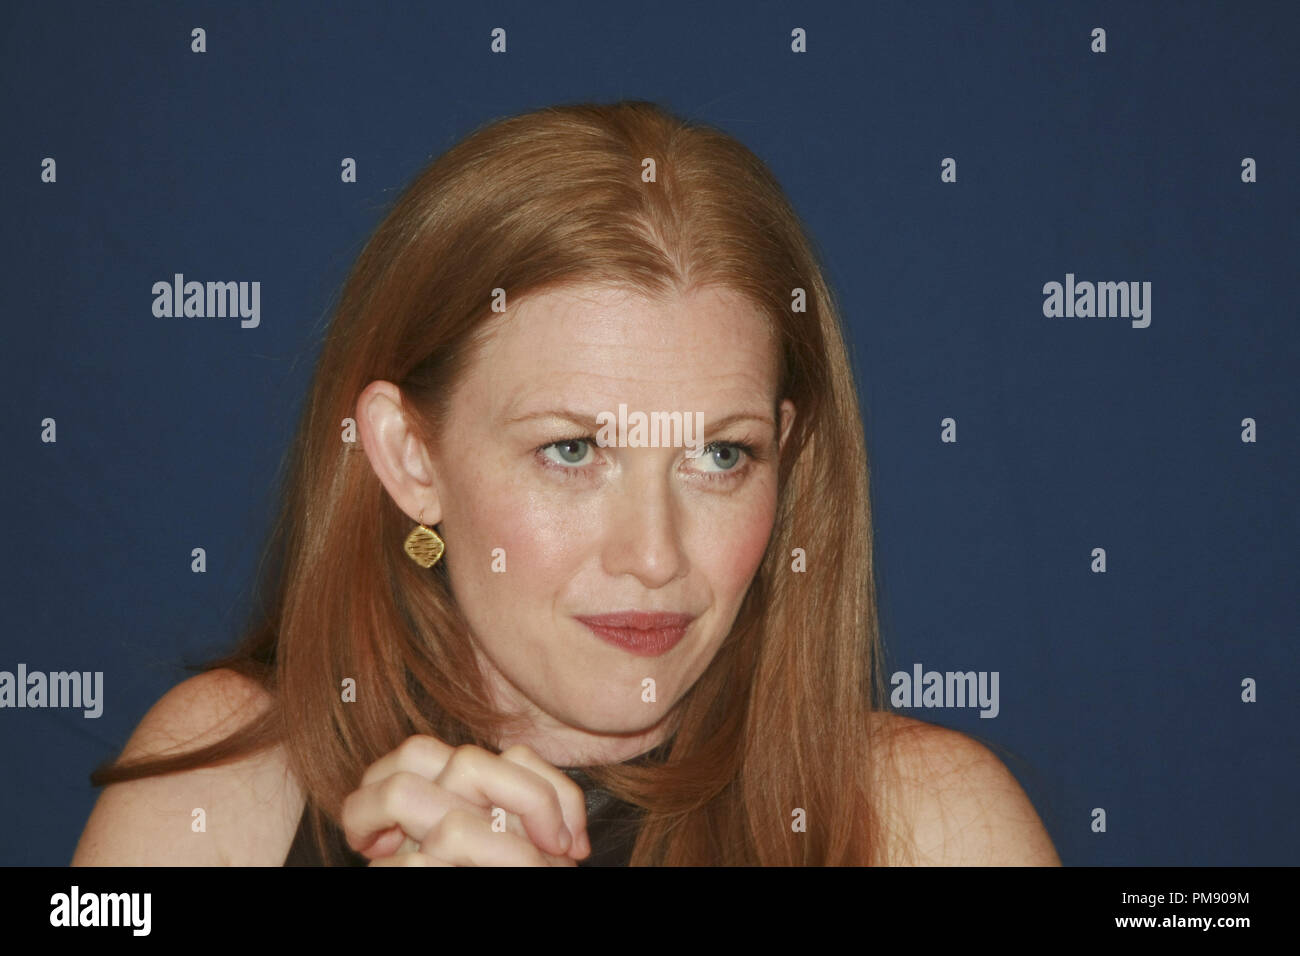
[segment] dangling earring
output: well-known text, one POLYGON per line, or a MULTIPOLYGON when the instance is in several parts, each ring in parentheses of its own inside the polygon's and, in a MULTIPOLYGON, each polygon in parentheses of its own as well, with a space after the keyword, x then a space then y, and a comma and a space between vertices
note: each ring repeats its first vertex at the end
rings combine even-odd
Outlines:
POLYGON ((424 568, 428 568, 436 564, 443 554, 445 546, 444 542, 441 538, 433 529, 423 525, 421 509, 419 524, 407 537, 404 544, 405 551, 417 564, 424 568))

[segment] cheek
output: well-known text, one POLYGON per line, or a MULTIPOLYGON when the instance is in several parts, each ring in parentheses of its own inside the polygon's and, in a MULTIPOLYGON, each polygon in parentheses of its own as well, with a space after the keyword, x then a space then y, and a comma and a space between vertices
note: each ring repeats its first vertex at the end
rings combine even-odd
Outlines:
POLYGON ((467 575, 482 580, 486 575, 485 587, 496 588, 508 587, 515 593, 546 588, 554 572, 567 569, 580 560, 595 531, 591 525, 591 511, 558 506, 555 501, 517 482, 503 481, 499 470, 495 475, 475 474, 467 475, 463 486, 455 489, 455 500, 463 505, 460 511, 447 517, 448 559, 453 545, 465 558, 457 563, 467 575), (504 573, 496 570, 504 561, 504 573))
POLYGON ((749 506, 725 519, 725 526, 714 523, 707 531, 694 550, 698 563, 707 568, 707 573, 720 597, 730 601, 739 602, 762 561, 770 539, 776 510, 775 498, 770 494, 762 494, 749 506))

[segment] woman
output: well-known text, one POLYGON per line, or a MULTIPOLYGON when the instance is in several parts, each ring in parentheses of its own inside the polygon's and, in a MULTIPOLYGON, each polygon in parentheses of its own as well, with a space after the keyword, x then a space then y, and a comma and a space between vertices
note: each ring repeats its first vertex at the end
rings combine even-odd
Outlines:
POLYGON ((866 457, 856 392, 836 310, 808 238, 771 173, 750 151, 718 130, 686 123, 645 102, 548 108, 484 126, 434 162, 409 187, 359 256, 328 333, 290 462, 283 513, 271 542, 265 613, 238 651, 172 690, 145 717, 117 763, 91 777, 106 785, 72 862, 93 863, 655 864, 1058 863, 1034 809, 1001 762, 968 737, 885 712, 873 583, 866 457))

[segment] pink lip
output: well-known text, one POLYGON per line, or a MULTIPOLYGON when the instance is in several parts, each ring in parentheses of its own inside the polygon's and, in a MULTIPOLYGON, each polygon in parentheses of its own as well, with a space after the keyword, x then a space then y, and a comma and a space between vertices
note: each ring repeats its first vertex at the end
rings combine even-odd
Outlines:
POLYGON ((657 656, 667 652, 681 640, 694 616, 689 614, 657 613, 628 611, 602 615, 575 617, 600 638, 637 656, 657 656))

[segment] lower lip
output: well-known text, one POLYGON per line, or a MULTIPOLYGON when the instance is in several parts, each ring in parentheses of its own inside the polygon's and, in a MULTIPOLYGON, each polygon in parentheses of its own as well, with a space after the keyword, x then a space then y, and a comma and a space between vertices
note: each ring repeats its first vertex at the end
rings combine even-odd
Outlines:
POLYGON ((582 621, 597 637, 636 656, 652 657, 662 655, 678 644, 687 632, 685 627, 644 630, 639 629, 607 627, 582 621))

